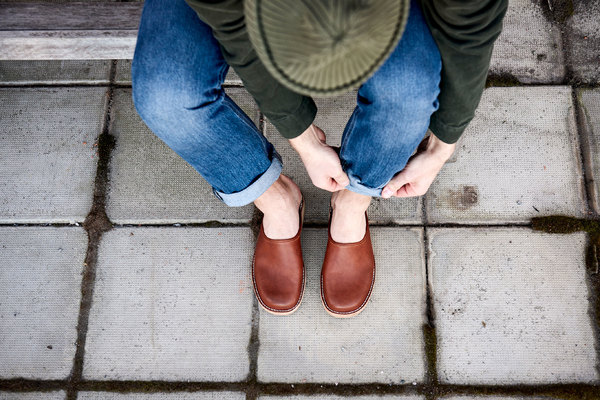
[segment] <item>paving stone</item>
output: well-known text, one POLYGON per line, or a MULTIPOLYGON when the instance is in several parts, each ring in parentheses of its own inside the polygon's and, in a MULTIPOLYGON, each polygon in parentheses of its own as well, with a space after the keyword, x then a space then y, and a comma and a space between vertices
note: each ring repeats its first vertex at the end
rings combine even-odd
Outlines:
POLYGON ((559 400, 558 398, 545 396, 536 396, 532 397, 528 396, 529 397, 519 396, 514 397, 504 396, 483 396, 463 395, 458 396, 454 396, 444 397, 439 398, 442 400, 559 400))
POLYGON ((535 216, 560 214, 578 216, 585 215, 585 206, 579 148, 572 107, 571 89, 567 87, 512 87, 486 89, 475 117, 459 142, 455 154, 444 167, 427 194, 427 210, 430 223, 503 223, 526 222, 535 216))
POLYGON ((261 309, 259 332, 260 345, 257 366, 258 381, 300 383, 308 382, 351 383, 380 382, 397 384, 423 381, 425 369, 424 341, 422 333, 425 309, 424 259, 422 245, 422 231, 418 228, 398 228, 376 227, 371 230, 376 261, 376 280, 370 301, 360 314, 350 319, 340 319, 330 316, 323 308, 320 297, 320 274, 327 238, 327 229, 304 229, 302 238, 303 252, 307 278, 306 288, 302 304, 295 313, 284 318, 272 315, 261 309))
MULTIPOLYGON (((312 223, 326 223, 328 219, 328 212, 331 193, 318 188, 313 185, 299 156, 291 147, 288 140, 281 136, 272 124, 266 123, 266 136, 273 144, 282 157, 284 165, 283 173, 293 179, 301 189, 306 199, 307 206, 305 214, 305 221, 312 223)), ((318 113, 314 123, 323 130, 327 137, 328 145, 339 146, 345 126, 356 105, 356 91, 336 97, 315 99, 318 109, 318 113)), ((417 224, 422 223, 422 204, 420 198, 401 199, 395 198, 386 200, 379 198, 374 198, 368 211, 369 221, 374 224, 392 223, 417 224)))
POLYGON ((559 26, 546 18, 541 2, 528 0, 510 0, 508 10, 503 22, 503 31, 495 43, 490 68, 490 73, 498 75, 509 74, 524 83, 556 83, 563 80, 565 72, 564 59, 561 50, 561 36, 559 26))
POLYGON ((70 372, 76 349, 77 326, 80 302, 81 278, 88 240, 84 230, 76 227, 1 227, 0 232, 0 336, 0 379, 18 378, 37 379, 66 379, 70 372))
POLYGON ((0 223, 10 223, 71 222, 84 220, 91 206, 97 159, 95 141, 100 133, 104 118, 106 88, 0 88, 0 223))
POLYGON ((591 179, 592 182, 589 188, 591 190, 593 206, 598 214, 600 211, 600 89, 596 89, 588 90, 584 89, 578 91, 578 98, 583 106, 585 138, 587 145, 587 157, 589 161, 587 168, 588 179, 591 179))
POLYGON ((596 84, 600 83, 600 31, 598 23, 600 19, 600 0, 574 0, 572 3, 574 7, 572 16, 567 19, 568 32, 567 37, 567 43, 571 46, 567 49, 570 57, 570 66, 576 80, 589 84, 596 84))
POLYGON ((595 341, 588 312, 588 290, 586 284, 585 250, 586 234, 556 235, 534 232, 525 228, 502 228, 430 229, 430 275, 436 319, 438 347, 437 371, 441 382, 455 384, 535 384, 597 381, 595 341))
MULTIPOLYGON (((214 196, 211 186, 189 165, 149 130, 138 115, 133 105, 130 90, 116 90, 114 96, 113 115, 114 119, 110 133, 116 137, 116 145, 112 153, 110 185, 107 212, 111 221, 119 223, 173 223, 204 222, 212 220, 235 222, 247 222, 252 218, 253 204, 242 207, 229 207, 214 196)), ((251 96, 242 88, 231 88, 226 91, 234 101, 257 123, 258 119, 258 110, 251 96)))
POLYGON ((250 274, 253 249, 253 238, 250 228, 118 228, 105 234, 100 245, 96 281, 86 344, 84 367, 84 378, 101 380, 234 381, 245 379, 249 371, 249 361, 247 351, 251 328, 253 293, 250 274))
MULTIPOLYGON (((297 400, 311 400, 315 399, 332 400, 338 400, 347 399, 349 396, 322 395, 308 396, 287 396, 283 397, 277 396, 260 396, 258 400, 286 400, 290 399, 297 400)), ((401 395, 403 396, 395 395, 397 396, 389 395, 374 395, 370 396, 352 396, 351 398, 354 400, 374 400, 378 399, 391 400, 425 400, 425 397, 421 396, 413 396, 401 395)))
MULTIPOLYGON (((123 59, 118 61, 116 71, 115 82, 119 84, 130 85, 131 83, 131 66, 132 60, 123 59)), ((242 81, 231 67, 225 79, 224 84, 229 85, 242 85, 242 81)))
POLYGON ((58 391, 54 392, 33 392, 27 393, 5 392, 0 392, 0 400, 61 400, 65 399, 66 393, 63 391, 58 391))
POLYGON ((9 61, 4 60, 0 62, 0 83, 4 85, 47 84, 95 84, 104 83, 108 84, 109 80, 110 60, 54 60, 32 61, 13 60, 9 61))
POLYGON ((185 392, 175 393, 130 393, 126 394, 103 392, 80 392, 78 395, 78 400, 162 400, 245 400, 246 396, 245 393, 237 392, 213 392, 189 393, 185 392))

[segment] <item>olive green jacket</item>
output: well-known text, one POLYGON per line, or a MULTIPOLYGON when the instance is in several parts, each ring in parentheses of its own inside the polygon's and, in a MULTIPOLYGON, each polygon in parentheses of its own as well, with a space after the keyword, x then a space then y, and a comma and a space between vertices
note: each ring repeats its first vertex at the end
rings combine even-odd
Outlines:
MULTIPOLYGON (((419 0, 427 23, 438 46, 442 59, 442 72, 439 98, 439 109, 432 115, 429 128, 438 138, 447 143, 455 143, 472 119, 481 97, 485 84, 494 42, 501 32, 503 19, 508 5, 508 0, 419 0)), ((291 139, 303 133, 314 120, 317 110, 313 99, 294 92, 284 86, 271 76, 259 59, 249 40, 244 21, 243 0, 185 0, 197 13, 200 19, 211 27, 226 61, 237 73, 263 113, 285 138, 291 139)))

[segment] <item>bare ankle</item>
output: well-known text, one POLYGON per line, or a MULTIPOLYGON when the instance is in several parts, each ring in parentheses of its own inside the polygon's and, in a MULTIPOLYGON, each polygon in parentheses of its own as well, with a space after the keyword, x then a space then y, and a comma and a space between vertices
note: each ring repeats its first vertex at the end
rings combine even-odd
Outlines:
POLYGON ((332 194, 331 203, 332 208, 345 213, 364 213, 368 208, 370 204, 371 197, 353 192, 346 189, 339 191, 332 194))
POLYGON ((266 214, 269 213, 285 211, 290 208, 297 208, 299 205, 301 197, 301 193, 299 188, 291 179, 281 174, 280 177, 271 185, 268 190, 253 202, 259 210, 266 214))

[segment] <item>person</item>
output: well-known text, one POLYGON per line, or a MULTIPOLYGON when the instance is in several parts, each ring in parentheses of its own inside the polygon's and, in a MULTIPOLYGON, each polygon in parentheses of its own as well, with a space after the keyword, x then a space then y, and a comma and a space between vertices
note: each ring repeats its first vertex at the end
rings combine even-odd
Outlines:
POLYGON ((296 311, 303 297, 305 276, 300 240, 305 203, 299 187, 288 177, 281 174, 282 160, 274 147, 221 87, 230 66, 236 71, 266 117, 296 150, 315 186, 332 192, 326 253, 321 272, 321 299, 327 312, 336 317, 352 317, 363 310, 369 299, 375 279, 375 265, 366 212, 372 197, 406 197, 423 195, 453 152, 458 139, 472 118, 484 88, 494 42, 501 30, 508 0, 222 0, 145 0, 132 67, 133 100, 138 113, 153 132, 202 175, 213 188, 215 196, 231 207, 253 203, 264 214, 252 266, 253 288, 261 306, 273 314, 286 315, 296 311), (344 130, 339 153, 327 144, 325 132, 314 124, 317 108, 312 97, 338 94, 358 87, 356 106, 344 130))

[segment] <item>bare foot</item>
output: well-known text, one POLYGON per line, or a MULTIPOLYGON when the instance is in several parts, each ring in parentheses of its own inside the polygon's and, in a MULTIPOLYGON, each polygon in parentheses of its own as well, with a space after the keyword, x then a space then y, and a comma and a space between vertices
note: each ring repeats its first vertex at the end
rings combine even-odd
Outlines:
POLYGON ((362 195, 345 189, 332 194, 331 203, 333 209, 330 232, 332 239, 339 243, 353 243, 362 240, 366 232, 366 225, 365 212, 370 204, 371 196, 362 195))
POLYGON ((299 188, 290 178, 284 175, 280 175, 280 178, 271 185, 268 190, 253 202, 259 210, 263 212, 263 228, 266 236, 271 239, 286 239, 294 237, 297 233, 299 229, 299 208, 302 196, 299 188))

